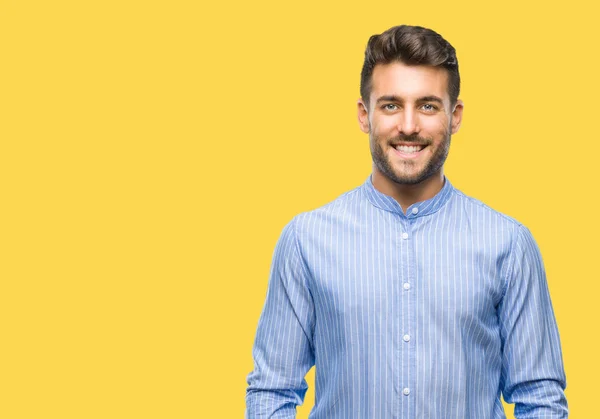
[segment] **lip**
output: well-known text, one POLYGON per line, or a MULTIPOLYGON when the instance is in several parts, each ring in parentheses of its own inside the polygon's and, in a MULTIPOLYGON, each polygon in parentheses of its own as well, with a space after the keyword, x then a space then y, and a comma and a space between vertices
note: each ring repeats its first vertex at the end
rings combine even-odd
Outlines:
POLYGON ((428 146, 426 145, 423 149, 417 152, 408 154, 409 153, 405 153, 398 150, 393 146, 391 147, 394 153, 398 156, 405 159, 415 159, 419 157, 428 146))

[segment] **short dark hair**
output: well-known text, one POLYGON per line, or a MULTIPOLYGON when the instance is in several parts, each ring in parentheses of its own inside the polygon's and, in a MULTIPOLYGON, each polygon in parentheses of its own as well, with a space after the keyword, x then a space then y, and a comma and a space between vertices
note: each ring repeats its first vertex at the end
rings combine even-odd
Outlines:
POLYGON ((406 65, 425 65, 444 68, 448 71, 448 91, 452 106, 456 103, 460 89, 460 78, 455 48, 440 35, 433 30, 418 26, 401 25, 393 27, 378 35, 371 36, 366 47, 364 62, 361 73, 360 93, 363 100, 368 107, 372 84, 372 74, 376 64, 388 64, 397 60, 406 65))

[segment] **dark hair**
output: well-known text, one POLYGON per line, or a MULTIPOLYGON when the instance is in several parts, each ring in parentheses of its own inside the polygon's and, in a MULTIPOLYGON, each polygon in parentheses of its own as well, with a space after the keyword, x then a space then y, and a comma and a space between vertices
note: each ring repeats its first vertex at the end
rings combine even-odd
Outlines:
POLYGON ((455 49, 440 35, 433 30, 418 26, 401 25, 393 27, 378 35, 371 36, 367 45, 363 67, 361 73, 360 93, 363 100, 368 106, 371 89, 372 72, 377 64, 388 64, 394 61, 399 61, 406 65, 425 65, 445 68, 449 73, 448 90, 452 106, 456 103, 460 89, 460 78, 455 49))

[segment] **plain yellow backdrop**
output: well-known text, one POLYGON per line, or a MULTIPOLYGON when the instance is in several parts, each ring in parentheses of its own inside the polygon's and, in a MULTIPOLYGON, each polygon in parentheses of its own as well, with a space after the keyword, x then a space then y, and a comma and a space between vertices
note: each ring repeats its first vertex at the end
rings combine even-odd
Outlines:
MULTIPOLYGON (((356 116, 360 69, 367 38, 397 24, 418 24, 436 29, 457 48, 463 83, 464 117, 461 131, 454 137, 446 172, 455 187, 528 225, 542 250, 562 342, 568 383, 567 394, 573 418, 590 418, 596 414, 598 294, 597 158, 600 150, 597 126, 599 86, 597 14, 591 2, 441 2, 331 2, 63 1, 0 1, 0 418, 242 418, 247 375, 252 368, 251 348, 265 294, 273 249, 283 227, 295 214, 321 206, 363 182, 372 170, 367 137, 359 131, 356 116)), ((314 401, 313 370, 308 374, 311 388, 297 417, 306 418, 314 401)))

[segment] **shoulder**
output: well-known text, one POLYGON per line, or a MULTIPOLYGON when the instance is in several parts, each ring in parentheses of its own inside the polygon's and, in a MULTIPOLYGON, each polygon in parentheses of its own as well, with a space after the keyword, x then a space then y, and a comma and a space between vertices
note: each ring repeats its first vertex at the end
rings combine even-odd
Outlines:
POLYGON ((511 253, 526 245, 533 249, 537 247, 531 231, 521 222, 510 216, 494 209, 476 198, 467 195, 458 189, 454 189, 454 195, 455 205, 466 214, 466 217, 471 225, 476 226, 477 231, 482 231, 490 233, 499 242, 503 242, 508 248, 511 253))
POLYGON ((294 229, 298 232, 314 231, 322 227, 340 222, 349 217, 351 213, 355 213, 359 207, 363 206, 363 195, 361 191, 362 187, 358 186, 350 190, 343 193, 333 200, 321 206, 311 210, 300 213, 293 218, 290 223, 294 225, 294 229))
POLYGON ((478 199, 467 195, 461 191, 455 188, 454 191, 454 200, 456 205, 468 214, 469 214, 471 219, 475 219, 482 223, 492 223, 517 232, 524 225, 514 218, 491 207, 478 199))

